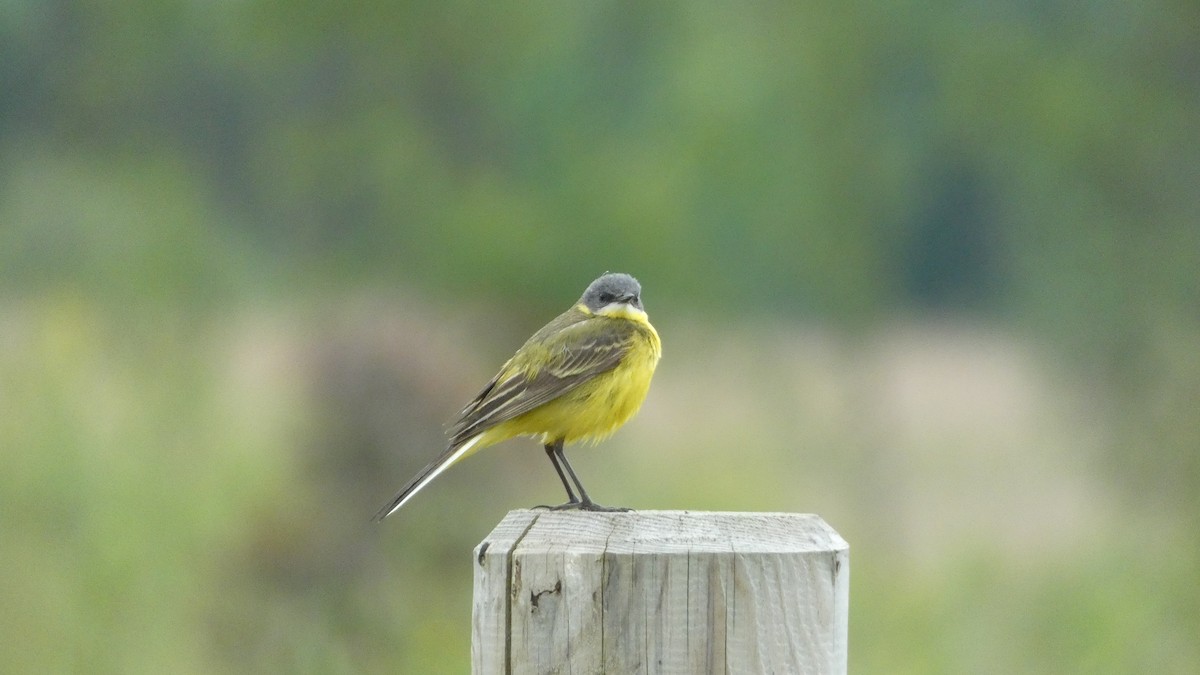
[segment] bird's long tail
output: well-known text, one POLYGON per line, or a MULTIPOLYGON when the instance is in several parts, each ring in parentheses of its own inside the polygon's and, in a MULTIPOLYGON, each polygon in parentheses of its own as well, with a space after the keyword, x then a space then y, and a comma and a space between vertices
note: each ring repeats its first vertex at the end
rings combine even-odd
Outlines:
POLYGON ((374 516, 373 521, 381 521, 399 509, 413 496, 432 481, 446 469, 468 454, 471 450, 481 439, 483 434, 476 435, 459 445, 451 445, 436 459, 424 468, 405 485, 393 499, 374 516))

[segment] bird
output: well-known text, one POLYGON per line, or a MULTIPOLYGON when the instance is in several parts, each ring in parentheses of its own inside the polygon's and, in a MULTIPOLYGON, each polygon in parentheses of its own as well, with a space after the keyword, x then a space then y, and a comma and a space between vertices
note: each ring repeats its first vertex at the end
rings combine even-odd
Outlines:
POLYGON ((448 431, 450 437, 445 450, 411 479, 372 519, 380 522, 403 507, 411 498, 451 466, 486 447, 519 436, 538 437, 567 494, 567 503, 547 508, 598 511, 624 511, 629 509, 603 506, 593 501, 564 454, 564 445, 579 442, 598 442, 608 437, 635 415, 644 401, 661 354, 661 341, 644 308, 639 281, 625 273, 606 273, 590 283, 578 301, 531 336, 461 412, 448 431))

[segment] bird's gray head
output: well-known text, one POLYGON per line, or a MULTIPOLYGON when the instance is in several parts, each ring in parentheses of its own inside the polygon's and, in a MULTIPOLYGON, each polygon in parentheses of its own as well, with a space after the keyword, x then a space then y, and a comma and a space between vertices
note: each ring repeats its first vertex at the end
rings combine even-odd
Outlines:
POLYGON ((591 283, 579 301, 595 314, 605 307, 625 305, 644 311, 641 298, 641 287, 638 281, 630 275, 621 273, 607 273, 591 283))

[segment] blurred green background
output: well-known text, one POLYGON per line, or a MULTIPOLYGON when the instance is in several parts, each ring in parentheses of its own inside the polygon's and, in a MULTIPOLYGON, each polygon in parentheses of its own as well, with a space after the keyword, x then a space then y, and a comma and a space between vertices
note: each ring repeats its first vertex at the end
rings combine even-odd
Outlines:
POLYGON ((1200 5, 1192 0, 1127 2, 521 3, 331 3, 326 1, 2 0, 0 16, 0 672, 125 672, 464 673, 470 664, 471 550, 510 509, 561 499, 559 483, 534 441, 511 441, 454 468, 381 527, 367 518, 442 447, 444 426, 517 346, 607 269, 637 275, 666 352, 643 413, 605 445, 571 454, 597 500, 640 508, 818 512, 852 544, 851 671, 862 673, 1184 673, 1200 664, 1200 66, 1200 5))

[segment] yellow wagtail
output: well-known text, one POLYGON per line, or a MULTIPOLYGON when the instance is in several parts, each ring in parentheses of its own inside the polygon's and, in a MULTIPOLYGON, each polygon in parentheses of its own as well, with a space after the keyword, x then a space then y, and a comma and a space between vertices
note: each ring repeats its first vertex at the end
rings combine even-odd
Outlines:
POLYGON ((568 501, 555 509, 613 510, 593 502, 562 452, 565 443, 603 440, 636 414, 645 397, 662 350, 660 340, 642 305, 640 284, 628 274, 607 273, 591 283, 577 303, 534 334, 465 408, 450 430, 451 439, 443 453, 416 475, 374 516, 377 521, 391 515, 447 468, 483 448, 517 436, 538 436, 566 491, 568 501))

